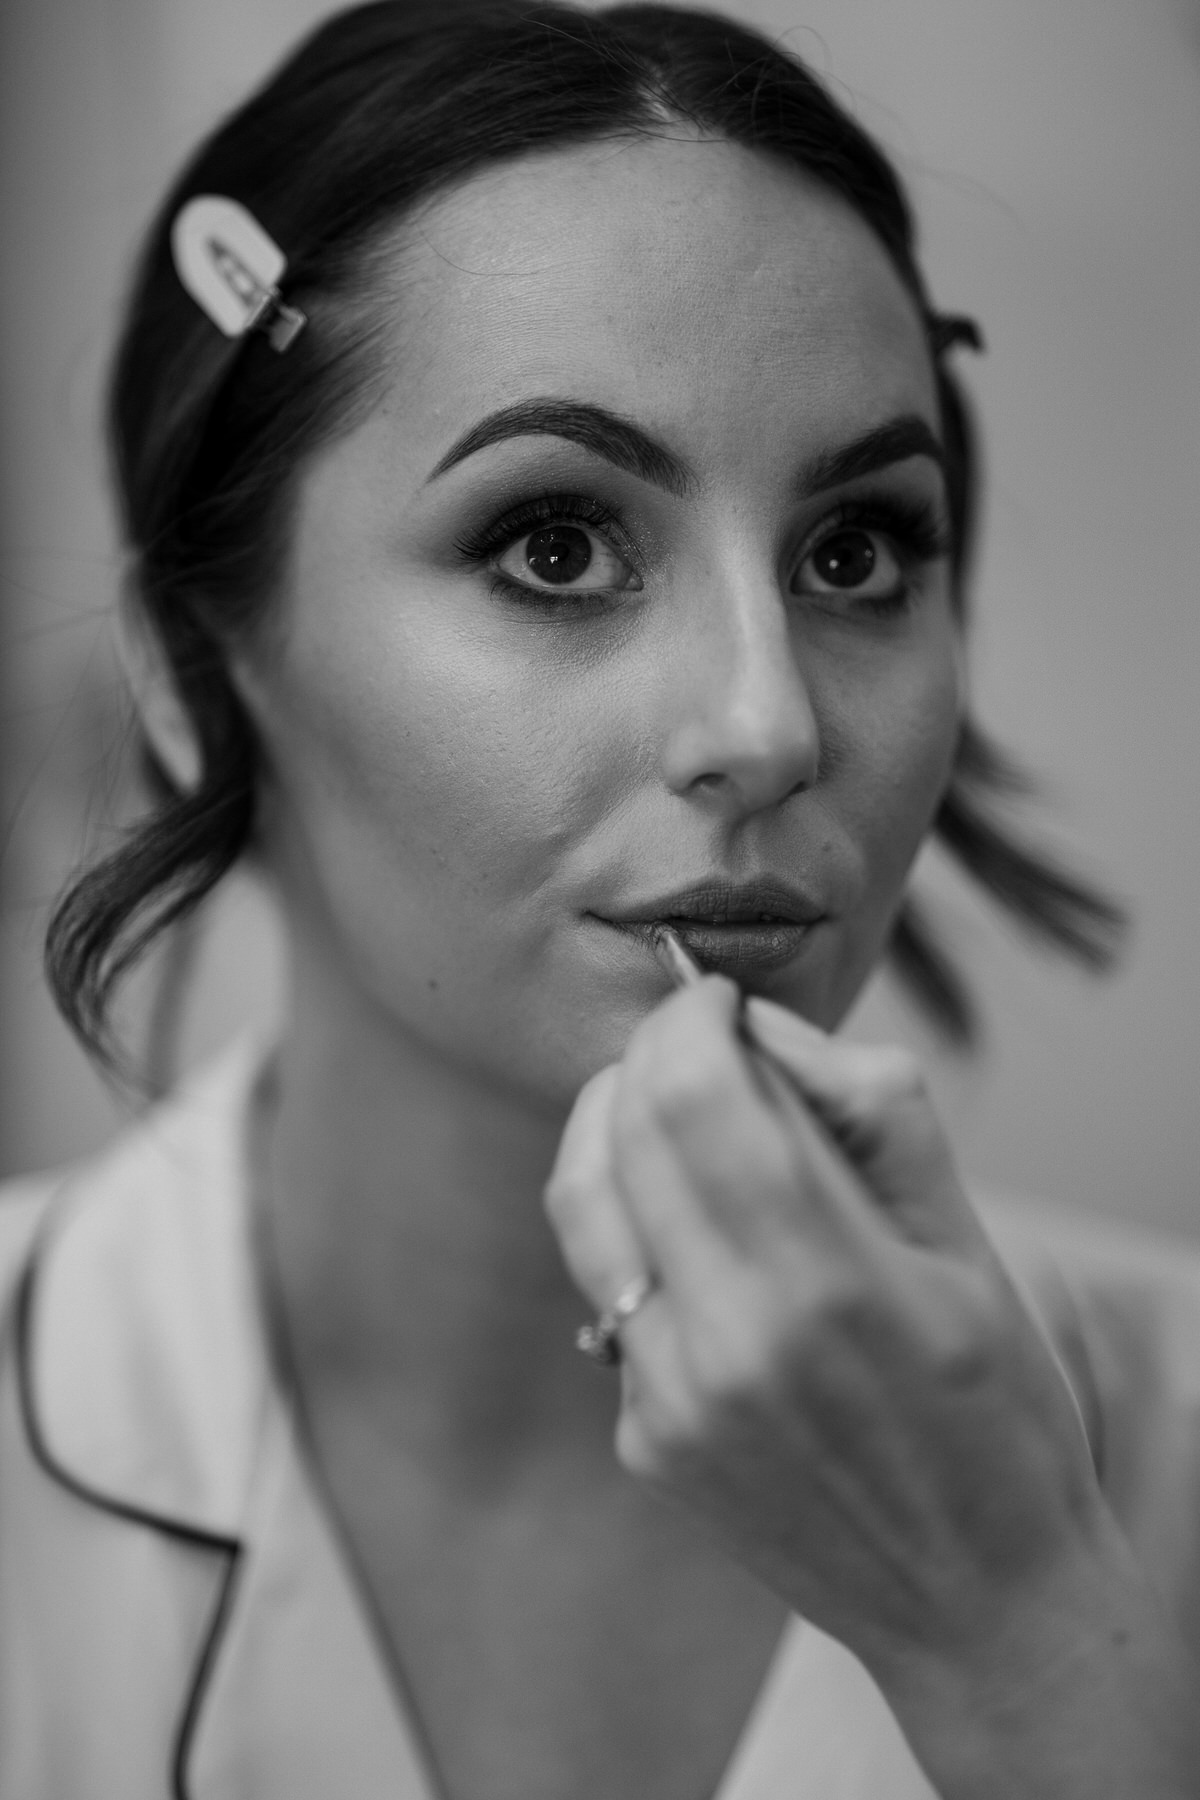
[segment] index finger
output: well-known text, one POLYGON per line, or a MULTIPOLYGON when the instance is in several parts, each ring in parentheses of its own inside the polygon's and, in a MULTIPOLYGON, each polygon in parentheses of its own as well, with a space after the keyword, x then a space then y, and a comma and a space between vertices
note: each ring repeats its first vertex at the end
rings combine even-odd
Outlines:
POLYGON ((901 1046, 860 1044, 830 1036, 788 1010, 756 998, 748 1002, 749 1021, 754 1034, 795 1083, 880 1208, 910 1241, 976 1252, 988 1242, 968 1199, 917 1058, 901 1046))
POLYGON ((784 1236, 793 1243, 802 1222, 810 1243, 835 1236, 844 1243, 846 1202, 866 1203, 849 1192, 858 1179, 834 1150, 798 1093, 781 1078, 765 1082, 755 1051, 740 1037, 740 995, 731 982, 711 978, 676 994, 639 1027, 627 1047, 615 1101, 616 1175, 643 1233, 654 1240, 661 1257, 684 1262, 712 1252, 714 1238, 725 1253, 770 1254, 784 1236))
POLYGON ((629 1281, 648 1269, 647 1252, 614 1180, 611 1155, 611 1118, 619 1072, 618 1065, 610 1065, 591 1078, 581 1090, 567 1122, 544 1193, 545 1206, 572 1278, 599 1310, 603 1310, 629 1281))

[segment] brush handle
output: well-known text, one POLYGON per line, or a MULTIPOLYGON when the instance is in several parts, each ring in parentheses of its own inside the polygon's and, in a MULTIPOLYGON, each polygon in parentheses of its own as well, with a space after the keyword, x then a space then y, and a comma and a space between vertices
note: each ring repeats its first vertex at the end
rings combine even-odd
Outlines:
MULTIPOLYGON (((749 1054, 750 1063, 767 1098, 778 1099, 780 1086, 789 1098, 804 1097, 793 1075, 755 1036, 750 1024, 744 991, 739 989, 740 997, 737 1024, 737 1035, 749 1054)), ((704 972, 669 926, 661 925, 657 930, 654 947, 660 963, 677 988, 693 986, 704 979, 704 972)))

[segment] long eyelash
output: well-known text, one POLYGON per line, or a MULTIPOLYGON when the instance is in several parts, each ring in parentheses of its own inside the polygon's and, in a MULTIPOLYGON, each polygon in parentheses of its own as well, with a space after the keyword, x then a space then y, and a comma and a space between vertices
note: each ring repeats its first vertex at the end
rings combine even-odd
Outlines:
POLYGON ((931 500, 888 493, 848 500, 839 504, 811 538, 806 554, 811 554, 827 536, 844 527, 853 525, 884 531, 910 559, 916 562, 932 561, 949 554, 953 544, 950 528, 937 504, 931 500))
POLYGON ((602 502, 578 495, 548 493, 523 502, 476 532, 465 533, 455 541, 455 548, 463 558, 473 563, 484 561, 497 550, 505 548, 521 535, 543 525, 569 520, 589 525, 596 529, 620 524, 613 511, 602 502))
POLYGON ((840 503, 811 535, 800 562, 806 561, 830 536, 850 526, 886 533, 899 553, 902 575, 899 586, 882 595, 861 594, 853 596, 854 610, 891 620, 907 612, 917 592, 917 566, 929 564, 951 553, 952 537, 950 526, 935 501, 888 492, 857 497, 840 503))

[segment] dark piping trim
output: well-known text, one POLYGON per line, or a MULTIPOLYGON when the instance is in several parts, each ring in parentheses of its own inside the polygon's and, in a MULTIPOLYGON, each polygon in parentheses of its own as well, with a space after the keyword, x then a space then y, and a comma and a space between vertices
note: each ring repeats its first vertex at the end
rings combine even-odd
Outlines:
POLYGON ((187 1764, 207 1688, 230 1611, 244 1547, 239 1539, 146 1510, 130 1502, 90 1487, 64 1468, 51 1453, 37 1419, 32 1387, 31 1339, 39 1256, 48 1233, 44 1227, 35 1241, 19 1284, 16 1306, 16 1367, 20 1412, 32 1455, 45 1474, 76 1498, 126 1522, 152 1530, 186 1545, 224 1555, 227 1561, 216 1600, 172 1739, 171 1784, 174 1800, 188 1800, 187 1764))

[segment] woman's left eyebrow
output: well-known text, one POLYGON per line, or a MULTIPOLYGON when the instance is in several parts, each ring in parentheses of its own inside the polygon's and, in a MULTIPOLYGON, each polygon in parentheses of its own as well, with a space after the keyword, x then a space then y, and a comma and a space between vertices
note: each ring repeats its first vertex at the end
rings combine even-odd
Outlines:
POLYGON ((926 419, 915 413, 900 415, 866 431, 841 446, 817 453, 803 469, 799 486, 802 493, 818 493, 917 456, 932 458, 944 475, 946 471, 946 452, 926 419))
MULTIPOLYGON (((694 490, 697 477, 683 460, 633 422, 601 406, 583 401, 539 398, 505 407, 484 417, 457 439, 429 473, 427 484, 486 447, 520 436, 551 435, 566 438, 619 468, 681 497, 694 490)), ((917 413, 896 415, 841 445, 817 453, 803 468, 797 487, 801 493, 818 493, 918 455, 930 458, 945 472, 945 451, 928 422, 917 413)))

